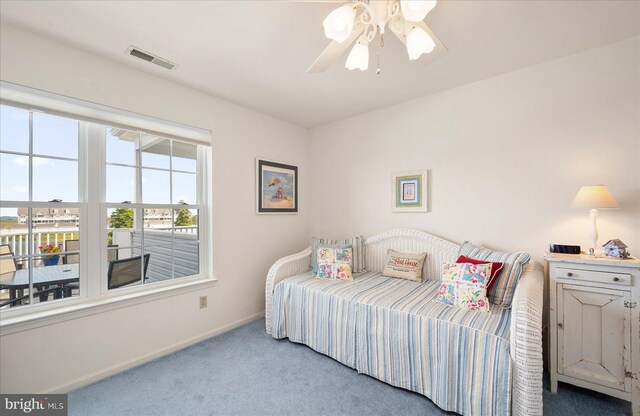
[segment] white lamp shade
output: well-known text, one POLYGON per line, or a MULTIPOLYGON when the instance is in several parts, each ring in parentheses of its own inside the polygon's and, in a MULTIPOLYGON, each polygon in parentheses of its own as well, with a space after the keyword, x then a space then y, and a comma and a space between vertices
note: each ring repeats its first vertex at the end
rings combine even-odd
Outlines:
POLYGON ((346 62, 345 67, 350 70, 359 69, 362 71, 368 70, 369 56, 369 50, 367 46, 361 43, 356 43, 349 54, 346 62))
POLYGON ((412 22, 418 22, 423 20, 426 16, 436 5, 437 1, 435 0, 404 0, 400 2, 401 10, 405 20, 412 22))
POLYGON ((430 53, 435 47, 435 43, 431 37, 421 28, 415 27, 407 34, 406 39, 406 44, 408 53, 410 60, 417 60, 422 54, 426 53, 430 53))
POLYGON ((330 39, 335 40, 340 43, 344 42, 350 35, 353 29, 356 12, 352 4, 346 4, 334 10, 324 19, 323 24, 326 37, 330 39))
POLYGON ((619 204, 605 185, 593 185, 589 186, 582 186, 572 201, 572 208, 583 209, 619 208, 619 204))

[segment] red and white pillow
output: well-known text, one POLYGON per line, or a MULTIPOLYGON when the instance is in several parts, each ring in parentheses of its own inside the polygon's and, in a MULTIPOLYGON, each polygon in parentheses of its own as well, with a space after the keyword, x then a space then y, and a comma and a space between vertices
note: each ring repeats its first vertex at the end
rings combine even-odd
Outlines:
POLYGON ((504 266, 504 263, 498 262, 492 262, 474 259, 463 255, 460 255, 456 261, 456 263, 469 263, 478 265, 479 264, 487 264, 491 263, 492 267, 491 268, 491 274, 488 283, 486 284, 486 288, 487 292, 490 290, 497 280, 498 277, 504 266))

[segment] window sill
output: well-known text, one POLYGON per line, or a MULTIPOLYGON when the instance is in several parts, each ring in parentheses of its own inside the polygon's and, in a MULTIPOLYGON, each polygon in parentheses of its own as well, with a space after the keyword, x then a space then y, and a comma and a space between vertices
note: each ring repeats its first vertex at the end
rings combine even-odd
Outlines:
POLYGON ((157 300, 181 294, 213 287, 218 280, 214 278, 206 278, 148 290, 141 292, 121 294, 113 296, 79 300, 71 304, 44 311, 36 311, 13 317, 0 319, 0 337, 7 335, 84 317, 157 300))

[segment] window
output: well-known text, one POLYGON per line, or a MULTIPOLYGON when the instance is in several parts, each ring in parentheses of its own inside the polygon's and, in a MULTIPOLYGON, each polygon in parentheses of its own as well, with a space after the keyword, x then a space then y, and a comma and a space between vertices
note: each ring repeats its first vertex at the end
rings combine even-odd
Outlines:
POLYGON ((68 242, 81 240, 78 225, 57 224, 58 206, 65 206, 76 210, 78 221, 81 214, 83 198, 79 193, 79 167, 81 163, 79 148, 79 123, 75 120, 0 106, 0 156, 1 160, 0 185, 0 277, 0 307, 9 308, 79 295, 79 290, 64 285, 78 280, 79 254, 78 248, 68 251, 68 242), (43 268, 59 264, 49 270, 43 268), (76 261, 67 263, 73 257, 76 261))
POLYGON ((26 309, 32 306, 51 307, 72 299, 106 297, 121 291, 144 291, 151 287, 170 286, 176 279, 201 278, 206 259, 202 258, 203 244, 201 228, 206 220, 205 166, 209 147, 118 127, 113 127, 2 105, 0 111, 0 306, 3 313, 26 309))
POLYGON ((108 127, 105 129, 106 143, 106 193, 107 245, 108 258, 115 260, 108 273, 108 290, 120 288, 127 282, 126 286, 139 285, 199 274, 199 242, 198 221, 200 208, 197 190, 197 145, 108 127), (126 280, 115 279, 113 267, 129 267, 130 264, 137 270, 128 274, 126 280))

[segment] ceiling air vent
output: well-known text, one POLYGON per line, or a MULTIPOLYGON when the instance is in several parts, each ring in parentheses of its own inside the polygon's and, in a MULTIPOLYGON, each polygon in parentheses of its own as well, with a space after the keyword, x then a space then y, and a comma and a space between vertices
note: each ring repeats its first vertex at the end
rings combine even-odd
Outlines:
POLYGON ((127 50, 127 54, 144 60, 160 66, 167 69, 172 70, 176 68, 178 65, 170 61, 147 52, 131 45, 127 50))

